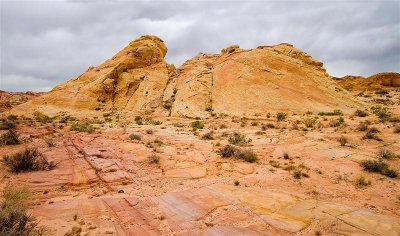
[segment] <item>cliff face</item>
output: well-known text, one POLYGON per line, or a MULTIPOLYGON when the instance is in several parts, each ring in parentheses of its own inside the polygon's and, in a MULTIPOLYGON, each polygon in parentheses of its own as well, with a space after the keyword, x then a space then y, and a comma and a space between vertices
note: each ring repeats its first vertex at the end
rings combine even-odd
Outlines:
POLYGON ((338 84, 342 87, 349 90, 375 90, 380 89, 386 87, 400 87, 400 74, 392 72, 385 72, 383 73, 379 73, 368 77, 356 76, 346 76, 338 79, 338 84))
POLYGON ((214 113, 221 113, 229 115, 252 115, 259 113, 282 111, 297 111, 301 112, 311 110, 317 111, 335 109, 350 110, 360 105, 348 94, 335 88, 335 83, 326 72, 321 62, 317 61, 307 54, 289 44, 284 43, 274 46, 263 46, 250 50, 244 50, 235 45, 222 50, 222 54, 200 54, 189 60, 177 69, 172 65, 167 64, 164 58, 167 51, 166 47, 162 40, 155 36, 145 35, 134 41, 110 59, 99 66, 89 68, 85 73, 58 86, 48 93, 16 108, 15 111, 39 110, 46 113, 54 113, 65 111, 72 113, 99 112, 103 113, 113 111, 177 116, 200 117, 206 117, 214 113))

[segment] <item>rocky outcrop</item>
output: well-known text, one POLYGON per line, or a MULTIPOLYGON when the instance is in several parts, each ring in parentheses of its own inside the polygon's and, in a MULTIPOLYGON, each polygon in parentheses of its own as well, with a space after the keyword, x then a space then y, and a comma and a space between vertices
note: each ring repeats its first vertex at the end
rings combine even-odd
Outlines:
POLYGON ((25 92, 8 92, 0 90, 0 113, 3 112, 7 111, 13 108, 14 107, 24 103, 43 94, 44 93, 38 92, 29 92, 31 91, 25 92))
POLYGON ((341 78, 337 78, 338 84, 342 87, 349 90, 375 90, 380 89, 386 87, 400 87, 400 73, 390 72, 383 72, 385 73, 380 73, 367 77, 357 76, 353 76, 349 75, 341 78))
POLYGON ((263 46, 250 50, 243 50, 237 45, 230 46, 222 50, 222 54, 200 54, 184 63, 180 68, 176 69, 174 65, 168 64, 164 59, 167 49, 162 40, 155 36, 145 35, 134 41, 110 59, 99 66, 90 68, 83 74, 56 87, 52 91, 17 108, 14 112, 38 110, 47 113, 56 113, 62 111, 81 114, 88 112, 94 113, 115 111, 131 113, 143 113, 167 116, 206 117, 216 114, 239 115, 253 115, 257 113, 264 113, 280 111, 306 111, 311 110, 318 111, 334 109, 351 110, 359 105, 350 95, 335 88, 335 84, 325 70, 322 63, 314 59, 306 53, 286 43, 273 46, 263 46))

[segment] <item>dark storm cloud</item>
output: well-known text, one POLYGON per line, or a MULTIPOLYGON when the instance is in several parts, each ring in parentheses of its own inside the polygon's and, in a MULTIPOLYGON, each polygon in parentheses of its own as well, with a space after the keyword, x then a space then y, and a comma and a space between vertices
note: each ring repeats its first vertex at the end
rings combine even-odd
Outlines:
POLYGON ((252 48, 262 45, 272 45, 284 42, 288 42, 307 52, 317 59, 323 61, 329 73, 335 76, 350 74, 368 75, 382 71, 400 71, 400 3, 396 1, 226 1, 98 1, 60 1, 1 1, 0 82, 0 89, 17 91, 30 90, 47 90, 59 83, 78 75, 91 65, 97 65, 113 55, 131 41, 143 34, 154 34, 163 38, 168 47, 167 61, 179 65, 199 52, 217 53, 223 48, 231 44, 238 44, 243 48, 252 48))

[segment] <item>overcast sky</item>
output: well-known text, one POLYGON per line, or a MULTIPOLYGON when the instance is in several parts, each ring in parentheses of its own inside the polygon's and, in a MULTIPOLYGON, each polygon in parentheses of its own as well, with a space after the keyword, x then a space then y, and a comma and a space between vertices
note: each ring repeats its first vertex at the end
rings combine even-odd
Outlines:
POLYGON ((153 34, 162 38, 168 47, 167 61, 178 66, 198 53, 217 53, 223 48, 232 44, 238 44, 243 48, 254 48, 260 45, 273 45, 283 42, 288 42, 305 51, 322 62, 332 76, 343 76, 349 74, 366 76, 383 71, 400 71, 400 1, 260 1, 197 1, 193 2, 165 1, 69 1, 54 0, 42 1, 1 1, 0 56, 0 89, 12 91, 47 91, 57 84, 80 74, 92 65, 97 65, 111 57, 131 41, 144 34, 153 34))

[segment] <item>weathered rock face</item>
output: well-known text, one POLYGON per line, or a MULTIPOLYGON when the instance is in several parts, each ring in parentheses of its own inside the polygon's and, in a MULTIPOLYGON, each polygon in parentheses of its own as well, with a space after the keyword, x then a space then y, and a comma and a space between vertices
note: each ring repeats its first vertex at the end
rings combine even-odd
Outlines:
POLYGON ((8 92, 0 90, 0 113, 3 112, 7 111, 13 108, 14 107, 24 103, 30 100, 43 94, 44 93, 36 92, 8 92))
POLYGON ((155 36, 145 35, 134 41, 116 55, 99 66, 90 68, 83 74, 56 87, 50 92, 19 107, 15 111, 39 110, 46 113, 56 113, 62 111, 73 113, 121 111, 125 112, 194 117, 207 117, 214 113, 218 113, 230 115, 253 115, 257 113, 263 113, 281 111, 317 111, 333 109, 340 109, 347 111, 360 105, 348 94, 337 89, 320 62, 315 60, 307 54, 289 44, 284 43, 274 46, 263 46, 250 50, 244 50, 235 45, 222 50, 222 54, 201 54, 189 60, 176 70, 174 66, 167 64, 164 59, 167 49, 162 40, 155 36))
POLYGON ((340 82, 337 83, 342 87, 349 90, 374 90, 379 89, 385 87, 400 87, 400 73, 388 72, 383 73, 379 73, 368 77, 356 76, 351 76, 351 75, 336 79, 340 82))

